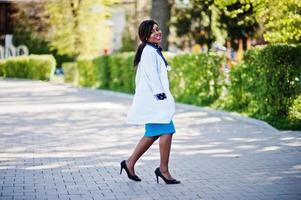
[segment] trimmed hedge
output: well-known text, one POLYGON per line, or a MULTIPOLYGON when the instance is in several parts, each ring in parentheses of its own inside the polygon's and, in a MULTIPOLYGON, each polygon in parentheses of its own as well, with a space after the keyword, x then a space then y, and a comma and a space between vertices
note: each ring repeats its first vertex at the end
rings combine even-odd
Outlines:
MULTIPOLYGON (((301 96, 301 45, 294 46, 286 45, 269 45, 267 46, 255 47, 246 52, 243 62, 233 67, 230 72, 230 83, 225 80, 221 65, 224 63, 224 58, 213 53, 199 54, 166 55, 168 61, 171 66, 170 77, 170 87, 175 99, 179 102, 188 103, 198 105, 208 105, 228 110, 241 112, 250 116, 264 120, 268 122, 275 127, 283 129, 301 129, 301 96)), ((134 53, 121 53, 89 59, 79 60, 75 66, 79 73, 79 85, 91 87, 108 89, 123 92, 134 93, 134 86, 135 71, 132 65, 134 53)))
POLYGON ((0 75, 5 77, 22 78, 32 79, 39 80, 48 80, 55 70, 56 62, 53 56, 51 55, 31 55, 27 56, 24 56, 9 58, 0 62, 0 75))
POLYGON ((213 53, 207 53, 205 54, 186 54, 174 56, 170 61, 172 68, 170 75, 171 90, 176 100, 181 102, 194 104, 199 105, 208 105, 212 103, 220 97, 224 83, 224 75, 222 71, 222 67, 223 57, 217 55, 213 53))
MULTIPOLYGON (((172 69, 169 73, 171 79, 170 84, 171 89, 175 97, 178 101, 196 104, 197 105, 207 105, 211 103, 219 97, 221 93, 223 84, 223 73, 221 73, 222 57, 209 53, 211 54, 196 54, 192 55, 188 54, 174 56, 170 54, 167 55, 167 59, 172 68, 172 69), (192 74, 191 71, 197 72, 192 74)), ((78 60, 76 65, 79 76, 79 86, 101 88, 128 93, 134 93, 135 87, 135 69, 133 66, 134 52, 120 53, 107 56, 103 56, 92 59, 84 59, 78 60)), ((65 71, 66 81, 68 81, 71 72, 65 71)))
POLYGON ((63 63, 62 66, 64 73, 64 82, 67 83, 71 83, 73 85, 78 85, 79 79, 78 81, 79 77, 77 66, 77 63, 73 62, 65 62, 67 63, 63 63))
MULTIPOLYGON (((236 110, 247 113, 252 116, 266 119, 272 122, 278 119, 288 119, 290 108, 292 107, 294 100, 298 98, 301 94, 301 84, 300 80, 301 72, 301 45, 296 46, 284 45, 268 45, 268 46, 252 48, 246 52, 243 62, 237 65, 230 72, 231 84, 228 89, 227 107, 236 110)), ((299 125, 301 128, 301 121, 299 121, 299 125)), ((294 116, 290 116, 290 118, 294 118, 294 116)))
POLYGON ((108 89, 111 81, 110 78, 110 71, 109 66, 110 68, 109 60, 109 56, 105 55, 107 56, 103 56, 95 58, 94 61, 95 67, 99 68, 98 69, 99 88, 104 89, 108 89))
POLYGON ((79 76, 79 85, 86 87, 94 87, 92 88, 98 87, 100 83, 99 82, 100 80, 98 76, 99 76, 99 69, 97 65, 95 64, 95 60, 93 59, 89 59, 85 58, 87 59, 81 59, 77 61, 77 64, 76 64, 79 76))
POLYGON ((0 61, 0 77, 4 76, 4 73, 5 61, 1 60, 0 61))
POLYGON ((289 119, 293 121, 297 121, 301 122, 301 95, 299 95, 294 101, 292 107, 290 109, 289 115, 289 119))
POLYGON ((109 89, 116 91, 124 92, 129 93, 134 93, 135 87, 135 69, 133 65, 134 55, 134 53, 121 53, 117 54, 114 54, 109 57, 109 78, 109 89))
MULTIPOLYGON (((92 59, 82 59, 78 60, 76 64, 79 77, 79 85, 85 87, 91 87, 96 88, 109 89, 122 92, 133 93, 134 91, 134 82, 135 70, 132 64, 134 56, 134 53, 121 53, 108 56, 103 56, 92 59)), ((65 76, 69 76, 68 72, 66 72, 65 76)))

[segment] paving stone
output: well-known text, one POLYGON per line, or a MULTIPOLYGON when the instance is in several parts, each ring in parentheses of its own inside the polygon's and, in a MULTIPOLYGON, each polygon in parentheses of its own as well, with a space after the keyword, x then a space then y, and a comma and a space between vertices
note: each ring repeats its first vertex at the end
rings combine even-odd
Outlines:
POLYGON ((139 183, 129 180, 124 172, 120 175, 120 162, 129 156, 143 134, 143 126, 130 126, 125 123, 126 114, 131 103, 131 96, 107 91, 93 90, 53 84, 47 82, 24 80, 0 79, 0 200, 10 199, 43 200, 101 200, 162 200, 166 199, 193 200, 197 199, 214 200, 283 200, 301 200, 301 153, 301 131, 279 131, 260 121, 221 111, 178 104, 174 121, 177 131, 174 135, 170 160, 170 170, 172 175, 182 182, 178 185, 167 185, 160 179, 160 185, 156 183, 154 171, 159 165, 158 141, 149 149, 137 163, 135 171, 143 179, 139 183))

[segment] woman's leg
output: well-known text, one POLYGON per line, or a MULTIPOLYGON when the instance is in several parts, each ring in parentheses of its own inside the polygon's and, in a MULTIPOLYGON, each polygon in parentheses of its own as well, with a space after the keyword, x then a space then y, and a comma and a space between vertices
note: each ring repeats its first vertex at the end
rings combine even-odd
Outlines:
POLYGON ((146 151, 152 145, 155 140, 159 138, 159 136, 148 137, 144 136, 143 136, 137 145, 134 151, 131 156, 130 156, 126 162, 127 166, 129 170, 132 175, 135 175, 134 166, 137 161, 146 151))
POLYGON ((173 134, 164 134, 160 136, 159 146, 160 148, 160 170, 164 177, 168 179, 172 179, 174 178, 170 175, 168 165, 169 161, 170 151, 171 147, 172 139, 173 134))

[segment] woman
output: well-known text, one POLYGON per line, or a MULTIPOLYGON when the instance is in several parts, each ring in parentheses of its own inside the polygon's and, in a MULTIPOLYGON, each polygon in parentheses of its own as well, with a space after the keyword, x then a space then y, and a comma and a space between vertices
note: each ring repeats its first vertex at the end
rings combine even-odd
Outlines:
POLYGON ((140 24, 138 32, 141 43, 138 48, 135 56, 134 63, 137 68, 135 83, 136 85, 135 93, 132 105, 127 116, 127 122, 130 124, 145 124, 145 134, 140 141, 132 154, 127 160, 124 160, 120 163, 121 167, 120 175, 124 168, 129 179, 136 181, 141 181, 141 179, 135 174, 134 167, 137 161, 153 143, 156 139, 160 138, 159 144, 160 150, 160 166, 154 171, 158 182, 158 177, 162 178, 166 184, 177 184, 181 182, 172 177, 169 171, 168 165, 173 133, 175 133, 175 128, 172 120, 175 110, 175 105, 174 100, 169 90, 169 83, 167 74, 168 66, 166 61, 161 52, 161 48, 157 45, 161 42, 162 37, 162 33, 157 23, 152 20, 145 20, 140 24))

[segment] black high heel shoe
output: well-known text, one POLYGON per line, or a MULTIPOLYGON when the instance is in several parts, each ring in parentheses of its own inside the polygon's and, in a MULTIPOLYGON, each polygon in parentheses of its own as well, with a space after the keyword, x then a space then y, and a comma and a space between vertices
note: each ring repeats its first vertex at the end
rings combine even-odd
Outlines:
POLYGON ((156 176, 157 180, 157 183, 159 183, 158 177, 161 177, 164 181, 166 184, 178 184, 181 182, 175 179, 170 180, 165 178, 162 174, 160 170, 160 168, 157 168, 155 171, 156 176))
POLYGON ((129 179, 136 181, 141 181, 141 180, 138 176, 134 175, 131 175, 127 167, 126 162, 124 159, 120 164, 121 166, 120 174, 122 174, 122 169, 126 169, 125 170, 129 179))

